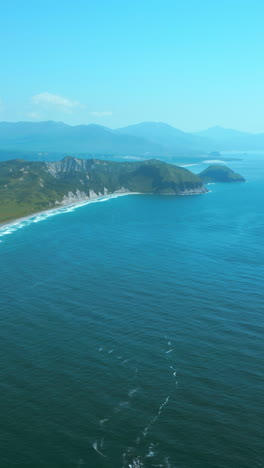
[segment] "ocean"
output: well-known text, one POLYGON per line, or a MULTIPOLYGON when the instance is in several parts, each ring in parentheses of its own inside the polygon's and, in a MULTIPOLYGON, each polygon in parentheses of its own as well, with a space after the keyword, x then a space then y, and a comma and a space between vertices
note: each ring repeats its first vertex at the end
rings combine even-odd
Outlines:
MULTIPOLYGON (((145 467, 190 468, 255 468, 264 466, 263 428, 264 414, 263 370, 264 250, 264 213, 263 209, 264 155, 250 154, 240 156, 243 160, 227 162, 228 166, 244 175, 248 183, 209 185, 210 193, 197 196, 164 196, 136 195, 105 199, 59 212, 40 215, 0 230, 1 287, 0 304, 0 389, 1 393, 0 444, 0 467, 51 468, 136 468, 145 467)), ((201 161, 189 169, 198 172, 207 165, 201 161)))

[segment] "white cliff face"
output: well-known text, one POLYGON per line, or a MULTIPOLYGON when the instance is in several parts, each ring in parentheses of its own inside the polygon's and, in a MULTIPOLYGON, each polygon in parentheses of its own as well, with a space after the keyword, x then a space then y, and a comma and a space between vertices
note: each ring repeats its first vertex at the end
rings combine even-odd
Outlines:
MULTIPOLYGON (((120 184, 122 178, 117 177, 114 186, 117 190, 113 190, 113 182, 111 177, 116 167, 104 161, 93 159, 80 159, 73 157, 65 157, 63 160, 50 163, 46 163, 46 170, 55 178, 60 182, 67 182, 66 191, 71 187, 71 191, 65 193, 61 203, 64 205, 116 194, 120 194, 132 193, 129 189, 120 184), (108 185, 108 176, 111 189, 104 186, 103 183, 108 185), (74 185, 68 185, 71 178, 74 185)), ((180 178, 178 183, 160 184, 157 188, 153 187, 153 192, 168 195, 194 195, 207 192, 208 191, 197 178, 196 182, 192 180, 186 183, 182 183, 180 178)), ((149 165, 145 165, 144 177, 148 180, 153 177, 152 172, 145 172, 149 165)), ((155 166, 157 171, 160 166, 155 166)), ((128 173, 132 173, 130 168, 128 173)))
POLYGON ((89 190, 89 198, 94 198, 98 197, 99 194, 96 194, 93 190, 89 190))
POLYGON ((125 193, 129 193, 130 191, 124 187, 121 187, 121 188, 115 191, 114 193, 116 194, 121 193, 119 194, 125 193))
POLYGON ((89 163, 88 160, 68 157, 67 157, 60 161, 56 161, 51 163, 47 162, 46 165, 48 170, 50 174, 56 177, 61 173, 74 172, 86 172, 86 174, 89 167, 89 163))
MULTIPOLYGON (((67 195, 64 196, 61 202, 56 201, 56 205, 67 205, 94 199, 105 196, 109 196, 117 194, 133 193, 123 187, 121 189, 117 190, 110 194, 106 188, 104 188, 104 193, 99 192, 98 194, 90 189, 88 194, 76 188, 76 192, 69 191, 67 195)), ((194 189, 187 189, 180 191, 177 195, 195 195, 205 193, 209 191, 205 188, 201 187, 194 189)), ((175 195, 175 193, 171 192, 165 193, 164 191, 163 195, 175 195)))
POLYGON ((88 200, 90 198, 85 192, 81 192, 81 191, 77 189, 75 193, 74 193, 70 191, 66 196, 65 194, 61 203, 61 204, 65 205, 67 204, 79 202, 84 200, 88 200))
POLYGON ((90 189, 88 194, 83 191, 76 189, 76 192, 69 191, 67 195, 64 195, 64 196, 61 202, 57 201, 54 203, 57 205, 61 204, 62 205, 67 205, 76 203, 89 200, 94 199, 105 196, 109 196, 117 194, 120 194, 131 193, 131 192, 123 187, 122 188, 112 193, 110 193, 105 187, 104 189, 104 193, 99 192, 98 194, 92 190, 91 191, 90 189))

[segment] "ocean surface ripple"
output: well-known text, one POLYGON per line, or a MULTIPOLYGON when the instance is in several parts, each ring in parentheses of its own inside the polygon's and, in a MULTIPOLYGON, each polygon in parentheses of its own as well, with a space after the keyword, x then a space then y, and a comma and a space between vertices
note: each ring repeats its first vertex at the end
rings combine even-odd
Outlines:
POLYGON ((0 467, 80 467, 125 468, 154 467, 187 468, 263 468, 263 442, 264 398, 263 394, 264 226, 263 203, 264 158, 253 157, 229 165, 247 177, 247 184, 214 184, 209 195, 196 197, 137 196, 119 197, 106 203, 93 203, 64 211, 58 216, 43 214, 0 230, 1 281, 0 310, 1 439, 0 467))

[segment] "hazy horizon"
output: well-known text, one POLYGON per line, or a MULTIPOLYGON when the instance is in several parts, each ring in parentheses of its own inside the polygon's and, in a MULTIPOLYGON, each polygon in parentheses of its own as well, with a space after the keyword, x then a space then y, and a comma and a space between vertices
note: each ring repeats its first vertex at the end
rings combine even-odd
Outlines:
POLYGON ((48 123, 46 122, 61 123, 71 126, 85 126, 94 125, 101 126, 107 128, 111 130, 116 130, 127 127, 132 126, 144 124, 164 124, 186 133, 197 133, 208 130, 215 129, 229 130, 237 132, 246 133, 254 135, 260 134, 264 133, 264 129, 261 131, 257 132, 242 130, 238 128, 229 128, 225 126, 215 125, 206 128, 202 128, 198 130, 192 130, 188 131, 183 129, 179 127, 175 127, 172 123, 161 121, 141 121, 129 123, 124 125, 120 127, 115 127, 101 123, 93 121, 89 122, 71 123, 66 122, 66 120, 55 120, 51 119, 39 120, 32 120, 26 119, 28 120, 0 120, 0 124, 3 123, 48 123))
POLYGON ((117 128, 143 121, 161 121, 187 132, 193 132, 216 126, 220 126, 254 133, 263 132, 264 81, 263 48, 263 21, 264 5, 255 0, 214 2, 190 0, 183 3, 170 0, 162 3, 157 0, 142 3, 138 1, 123 3, 117 0, 110 3, 102 0, 96 4, 80 1, 75 5, 59 1, 55 3, 48 0, 44 3, 28 1, 23 3, 16 1, 2 6, 1 39, 5 46, 2 51, 2 71, 0 79, 0 121, 43 121, 47 120, 64 121, 70 125, 96 123, 113 128, 117 128))

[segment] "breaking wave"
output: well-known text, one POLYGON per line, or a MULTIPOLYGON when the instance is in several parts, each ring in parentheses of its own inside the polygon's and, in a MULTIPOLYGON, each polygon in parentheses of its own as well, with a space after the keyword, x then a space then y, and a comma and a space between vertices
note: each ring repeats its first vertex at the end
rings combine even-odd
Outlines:
POLYGON ((17 220, 4 225, 0 226, 0 242, 2 242, 1 238, 8 235, 12 234, 20 229, 30 226, 33 223, 37 223, 45 220, 49 218, 54 216, 71 212, 87 204, 103 202, 126 195, 130 195, 130 193, 121 193, 107 196, 103 196, 99 198, 91 199, 78 202, 71 205, 63 206, 53 209, 34 214, 17 220))

